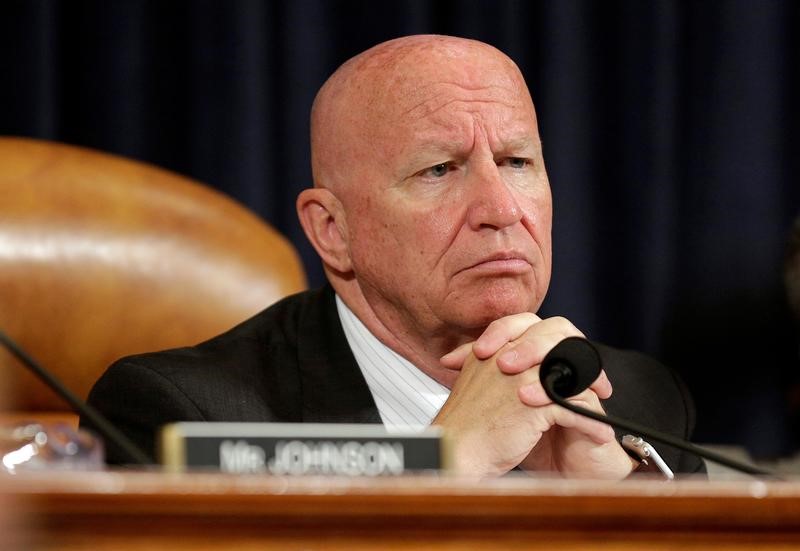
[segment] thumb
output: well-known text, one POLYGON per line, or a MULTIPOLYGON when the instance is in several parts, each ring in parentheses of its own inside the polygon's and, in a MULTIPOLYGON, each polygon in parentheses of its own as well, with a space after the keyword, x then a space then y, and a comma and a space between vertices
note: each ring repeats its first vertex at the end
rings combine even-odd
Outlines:
POLYGON ((462 345, 441 357, 440 360, 441 365, 449 369, 460 370, 464 362, 472 350, 473 343, 469 342, 462 345))

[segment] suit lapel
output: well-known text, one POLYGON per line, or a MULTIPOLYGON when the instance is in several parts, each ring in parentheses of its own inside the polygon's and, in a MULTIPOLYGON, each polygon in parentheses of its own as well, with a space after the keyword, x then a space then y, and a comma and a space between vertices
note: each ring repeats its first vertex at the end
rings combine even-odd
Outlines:
POLYGON ((365 380, 348 345, 336 309, 334 292, 328 284, 322 289, 314 292, 310 300, 305 304, 299 318, 298 339, 298 364, 300 368, 303 422, 364 423, 381 423, 377 407, 365 380))

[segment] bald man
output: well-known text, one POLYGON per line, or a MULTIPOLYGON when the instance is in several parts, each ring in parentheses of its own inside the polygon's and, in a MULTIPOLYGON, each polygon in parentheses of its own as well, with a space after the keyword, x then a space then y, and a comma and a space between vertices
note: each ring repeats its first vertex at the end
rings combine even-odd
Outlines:
MULTIPOLYGON (((538 381, 538 367, 547 352, 564 337, 584 335, 565 318, 540 319, 536 314, 549 287, 551 264, 551 197, 533 103, 519 69, 509 58, 491 46, 475 41, 443 36, 412 36, 385 42, 344 63, 322 87, 312 107, 311 136, 314 187, 299 194, 296 207, 303 229, 322 259, 330 286, 287 298, 226 333, 196 347, 126 358, 111 366, 90 394, 90 401, 145 449, 152 450, 156 428, 172 421, 379 422, 393 429, 439 424, 453 443, 456 472, 482 477, 499 476, 514 468, 563 476, 623 479, 640 465, 622 449, 612 429, 551 404, 538 381)), ((693 406, 684 388, 669 370, 642 355, 600 347, 606 372, 573 402, 596 411, 608 410, 688 439, 693 425, 693 406)), ((702 471, 702 463, 675 450, 663 450, 664 459, 678 472, 702 471)), ((112 447, 109 458, 119 459, 112 447)))

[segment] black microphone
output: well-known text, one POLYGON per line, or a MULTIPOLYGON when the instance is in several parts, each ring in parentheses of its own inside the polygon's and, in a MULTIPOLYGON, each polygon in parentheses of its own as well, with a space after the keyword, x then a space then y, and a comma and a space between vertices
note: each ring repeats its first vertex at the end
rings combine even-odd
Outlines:
POLYGON ((89 420, 91 424, 105 439, 119 447, 134 463, 145 465, 154 463, 151 458, 117 429, 94 408, 79 398, 51 373, 38 363, 8 336, 0 330, 0 342, 24 365, 60 397, 66 401, 75 412, 89 420))
POLYGON ((555 403, 575 413, 632 433, 688 452, 738 471, 753 475, 761 475, 779 479, 781 478, 774 472, 738 461, 670 435, 642 425, 610 415, 604 415, 576 405, 565 399, 585 391, 597 378, 602 370, 602 362, 598 351, 588 340, 578 337, 570 337, 563 340, 548 353, 542 362, 539 373, 540 380, 548 397, 555 403))

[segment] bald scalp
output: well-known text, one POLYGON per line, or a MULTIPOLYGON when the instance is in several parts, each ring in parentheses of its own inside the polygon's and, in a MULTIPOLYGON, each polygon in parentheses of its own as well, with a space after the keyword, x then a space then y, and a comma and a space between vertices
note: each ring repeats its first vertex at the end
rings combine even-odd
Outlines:
POLYGON ((524 79, 515 63, 499 50, 485 43, 462 38, 437 35, 414 35, 384 42, 348 60, 329 78, 317 94, 311 110, 311 157, 314 186, 328 189, 339 195, 346 194, 359 168, 388 153, 380 149, 390 144, 391 125, 402 117, 418 118, 437 108, 436 102, 424 101, 425 89, 443 78, 467 87, 482 87, 486 73, 496 75, 499 85, 520 89, 533 110, 524 79))

